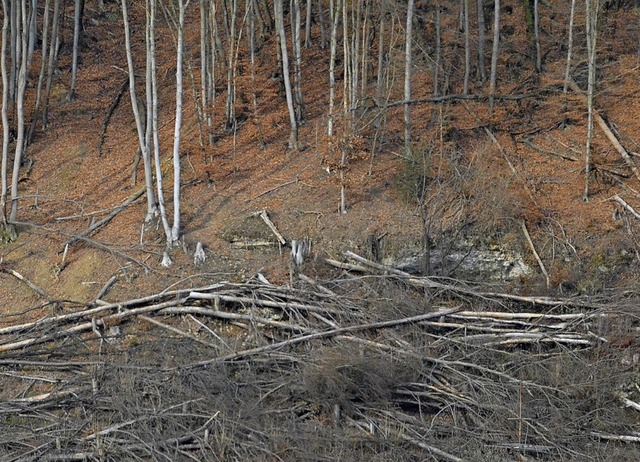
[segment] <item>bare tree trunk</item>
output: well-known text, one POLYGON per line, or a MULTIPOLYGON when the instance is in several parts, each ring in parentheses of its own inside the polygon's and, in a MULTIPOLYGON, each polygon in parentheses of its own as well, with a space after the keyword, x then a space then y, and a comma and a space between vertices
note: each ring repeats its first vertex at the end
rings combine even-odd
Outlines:
MULTIPOLYGON (((151 88, 150 103, 146 111, 151 115, 151 133, 153 145, 157 198, 161 221, 163 226, 167 243, 171 242, 171 228, 168 221, 164 196, 163 185, 163 175, 161 163, 161 153, 159 137, 158 114, 158 100, 157 81, 155 28, 157 12, 157 7, 156 0, 148 0, 147 60, 148 59, 147 73, 147 84, 151 88)), ((149 92, 147 92, 147 97, 149 100, 149 92)))
POLYGON ((376 89, 376 103, 379 107, 382 103, 384 79, 384 66, 385 58, 384 60, 385 52, 384 53, 385 36, 384 32, 386 13, 386 0, 381 0, 380 7, 380 19, 378 37, 378 61, 377 66, 376 89))
POLYGON ((125 37, 125 46, 128 66, 130 99, 136 125, 140 150, 144 161, 145 181, 147 201, 147 213, 145 217, 145 222, 150 222, 155 216, 157 212, 157 207, 153 188, 153 184, 151 172, 149 147, 146 142, 145 137, 145 129, 138 104, 136 90, 135 71, 131 49, 130 30, 128 14, 127 0, 121 0, 125 37))
MULTIPOLYGON (((225 115, 225 126, 226 130, 234 129, 236 120, 235 111, 236 88, 235 85, 235 53, 237 2, 237 0, 232 0, 232 8, 229 29, 228 37, 227 84, 227 95, 225 115)), ((226 8, 223 9, 226 13, 226 8)))
POLYGON ((434 68, 433 85, 433 95, 438 96, 440 92, 439 89, 439 72, 441 68, 441 57, 442 53, 441 32, 440 7, 439 1, 436 1, 435 8, 435 14, 436 50, 436 56, 434 68))
POLYGON ((320 46, 323 50, 327 48, 326 32, 324 16, 323 4, 323 0, 318 0, 318 18, 320 26, 320 33, 321 31, 320 40, 320 46))
POLYGON ((74 23, 73 48, 72 57, 72 69, 70 87, 67 96, 67 101, 71 101, 75 96, 75 92, 77 77, 78 58, 81 29, 81 24, 84 6, 84 0, 75 0, 74 23))
POLYGON ((464 4, 463 3, 464 13, 463 11, 464 19, 464 28, 465 50, 465 68, 463 88, 463 94, 467 95, 469 91, 469 83, 471 63, 470 36, 469 25, 470 25, 469 16, 469 0, 463 0, 464 4))
POLYGON ((280 45, 282 60, 282 70, 288 110, 290 118, 291 132, 289 140, 289 149, 298 150, 298 124, 294 104, 289 72, 289 62, 286 36, 284 26, 284 17, 282 0, 274 0, 274 10, 277 32, 280 39, 280 45))
POLYGON ((486 42, 485 33, 486 26, 483 6, 484 0, 477 0, 477 12, 478 34, 478 47, 477 51, 478 59, 478 70, 477 77, 479 85, 483 85, 486 79, 485 60, 485 46, 486 42))
POLYGON ((9 87, 9 101, 15 102, 16 96, 16 86, 19 63, 19 57, 20 49, 18 41, 19 41, 19 5, 18 0, 10 0, 11 15, 10 26, 10 64, 9 87))
POLYGON ((18 193, 19 173, 24 151, 24 136, 25 132, 24 115, 24 100, 27 76, 28 40, 27 0, 21 0, 20 8, 18 11, 18 26, 17 35, 20 39, 19 47, 20 53, 18 80, 16 90, 16 105, 17 131, 15 153, 13 164, 11 187, 11 206, 10 221, 16 221, 17 217, 18 203, 18 193))
POLYGON ((571 66, 573 46, 573 28, 574 24, 575 10, 576 0, 571 0, 571 5, 569 25, 568 36, 567 65, 566 66, 564 80, 563 93, 566 94, 568 89, 569 83, 571 66))
MULTIPOLYGON (((181 227, 181 172, 180 149, 182 120, 183 88, 183 57, 184 41, 185 7, 184 0, 178 0, 179 14, 177 37, 176 70, 176 104, 173 149, 173 168, 174 172, 173 185, 173 201, 174 213, 171 240, 170 244, 179 240, 181 227)), ((234 5, 236 4, 236 0, 234 0, 234 5)))
POLYGON ((329 109, 327 133, 329 137, 333 137, 334 127, 334 116, 335 94, 335 66, 337 50, 337 30, 341 7, 341 0, 337 0, 337 5, 334 0, 330 0, 330 7, 331 28, 330 49, 329 78, 329 109))
POLYGON ((586 6, 586 31, 588 58, 588 87, 587 94, 588 116, 587 136, 585 150, 585 174, 583 200, 587 203, 589 192, 589 182, 591 155, 591 143, 593 135, 593 121, 594 117, 593 110, 593 101, 595 92, 596 78, 596 58, 597 28, 599 5, 599 0, 585 0, 586 6))
POLYGON ((405 148, 407 153, 410 151, 412 138, 411 127, 411 107, 410 103, 411 97, 412 56, 412 30, 413 20, 414 0, 408 0, 406 25, 405 48, 405 69, 404 92, 405 103, 404 112, 404 126, 405 148))
POLYGON ((301 33, 301 17, 300 0, 293 0, 292 3, 291 13, 292 17, 292 40, 294 56, 294 90, 296 117, 298 124, 302 123, 304 106, 303 105, 302 84, 301 68, 302 58, 301 33))
POLYGON ((9 131, 8 111, 9 89, 8 81, 9 79, 6 62, 7 43, 9 39, 9 20, 10 12, 8 0, 2 0, 3 16, 2 39, 0 61, 0 68, 2 79, 2 105, 1 109, 3 140, 2 141, 2 159, 0 177, 1 177, 0 210, 1 225, 7 227, 6 211, 6 207, 8 180, 8 169, 9 131))
POLYGON ((54 8, 52 22, 51 43, 50 41, 49 52, 47 67, 47 79, 45 89, 45 93, 42 117, 42 127, 44 131, 47 128, 48 122, 48 112, 54 69, 57 59, 57 54, 59 39, 60 17, 60 8, 61 0, 54 0, 54 8))
POLYGON ((311 34, 312 12, 312 0, 307 0, 306 7, 305 35, 304 47, 307 48, 311 45, 311 34))
POLYGON ((534 0, 534 34, 535 38, 536 60, 536 70, 539 74, 541 71, 541 61, 542 57, 541 56, 540 37, 539 14, 539 0, 534 0))
POLYGON ((49 20, 50 0, 45 1, 43 22, 41 63, 37 85, 36 92, 36 101, 32 119, 27 138, 27 145, 31 144, 35 131, 39 117, 39 113, 42 102, 42 86, 44 82, 46 67, 46 58, 49 45, 48 41, 49 39, 49 20))
POLYGON ((210 0, 202 0, 200 3, 200 87, 200 104, 201 110, 206 120, 207 134, 207 138, 210 142, 211 119, 208 102, 209 90, 208 86, 209 82, 211 54, 210 43, 208 39, 210 35, 210 25, 208 20, 210 0))
POLYGON ((496 87, 497 67, 499 51, 500 21, 500 0, 495 0, 494 5, 494 19, 493 42, 492 56, 491 65, 490 84, 489 107, 490 116, 493 112, 496 87))

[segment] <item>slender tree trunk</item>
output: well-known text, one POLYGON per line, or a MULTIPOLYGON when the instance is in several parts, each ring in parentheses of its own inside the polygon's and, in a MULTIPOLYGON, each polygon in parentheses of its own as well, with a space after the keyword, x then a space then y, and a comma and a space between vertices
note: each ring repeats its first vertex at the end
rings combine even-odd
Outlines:
MULTIPOLYGON (((235 61, 234 57, 235 53, 237 0, 232 0, 232 8, 228 36, 227 84, 227 95, 225 115, 225 126, 226 130, 234 129, 236 120, 235 111, 236 88, 235 85, 235 61)), ((226 13, 226 8, 224 10, 226 13)))
POLYGON ((75 96, 75 91, 77 79, 77 73, 80 37, 82 24, 81 26, 84 6, 84 0, 75 0, 74 23, 73 48, 72 57, 72 67, 70 87, 67 96, 67 101, 71 101, 75 96))
POLYGON ((333 137, 334 127, 334 116, 335 94, 335 68, 337 49, 337 31, 341 8, 342 8, 341 4, 342 0, 330 0, 330 14, 331 26, 329 76, 329 110, 327 132, 329 137, 333 137))
POLYGON ((583 199, 586 203, 588 201, 589 191, 590 161, 591 163, 591 145, 593 134, 593 122, 594 116, 593 101, 595 93, 596 79, 596 59, 597 29, 599 6, 599 0, 585 0, 586 8, 586 30, 588 61, 588 84, 587 95, 588 117, 587 136, 585 150, 585 173, 583 199))
POLYGON ((146 112, 151 115, 151 131, 153 146, 154 158, 154 165, 156 177, 156 184, 157 198, 161 221, 163 226, 167 243, 171 243, 171 227, 168 221, 164 196, 163 183, 163 175, 161 161, 161 151, 159 138, 158 109, 157 74, 155 28, 157 13, 157 5, 156 0, 148 0, 148 20, 149 28, 147 34, 148 71, 147 82, 151 90, 151 100, 146 112))
MULTIPOLYGON (((312 13, 312 0, 307 0, 306 7, 305 33, 305 38, 304 47, 307 48, 311 45, 311 35, 312 13)), ((323 0, 319 0, 320 2, 323 0)))
POLYGON ((25 132, 24 115, 24 100, 27 76, 28 40, 27 0, 21 0, 18 12, 18 25, 17 36, 20 40, 18 46, 20 50, 18 64, 19 62, 18 80, 16 90, 16 105, 17 131, 15 153, 13 164, 11 187, 11 206, 10 221, 16 221, 18 208, 18 193, 19 173, 24 151, 24 136, 25 132))
POLYGON ((19 24, 19 0, 10 0, 11 15, 10 24, 10 64, 9 87, 9 100, 14 103, 16 96, 16 85, 19 62, 19 34, 18 30, 19 24))
POLYGON ((385 42, 385 30, 386 6, 387 0, 381 0, 380 7, 380 19, 378 37, 378 61, 377 66, 376 89, 376 104, 380 106, 383 98, 384 82, 385 42))
POLYGON ((439 72, 441 68, 441 57, 442 53, 441 32, 440 6, 439 1, 436 1, 435 8, 435 14, 436 50, 436 56, 434 68, 433 85, 433 95, 438 96, 440 92, 439 89, 439 72))
POLYGON ((486 45, 485 31, 486 27, 485 22, 484 10, 483 6, 484 2, 483 0, 477 0, 477 12, 478 34, 478 46, 477 50, 478 60, 478 68, 477 77, 479 85, 483 85, 486 80, 485 59, 485 43, 486 45))
POLYGON ((0 174, 1 180, 0 205, 1 225, 7 227, 6 210, 7 193, 8 181, 8 167, 9 133, 8 106, 9 94, 8 75, 6 61, 7 43, 9 39, 9 19, 10 13, 8 0, 2 0, 3 18, 2 37, 0 61, 0 69, 2 80, 2 105, 1 110, 3 139, 2 140, 2 160, 0 174))
POLYGON ((322 50, 326 49, 327 45, 326 34, 326 30, 324 17, 324 13, 323 0, 318 0, 318 19, 320 27, 320 46, 322 50))
POLYGON ((300 0, 293 0, 292 3, 291 13, 292 17, 292 40, 294 56, 294 90, 296 117, 298 124, 302 123, 304 110, 303 103, 301 66, 302 62, 301 29, 301 17, 300 0))
MULTIPOLYGON (((180 148, 181 138, 183 86, 183 60, 184 38, 185 12, 185 5, 184 0, 178 0, 179 12, 176 63, 176 105, 173 150, 173 171, 174 169, 173 198, 174 213, 171 239, 171 243, 178 241, 180 237, 181 223, 181 171, 180 148)), ((234 5, 236 4, 236 0, 234 0, 234 5)))
POLYGON ((571 5, 569 25, 568 36, 567 65, 566 66, 564 80, 563 93, 566 94, 568 89, 570 76, 572 56, 573 46, 573 28, 574 24, 575 10, 576 0, 571 0, 571 5))
POLYGON ((536 70, 539 74, 541 71, 541 59, 542 61, 540 42, 540 36, 539 13, 539 0, 534 0, 534 34, 535 38, 536 60, 536 70))
MULTIPOLYGON (((210 0, 201 0, 200 5, 200 87, 201 110, 206 120, 207 133, 210 135, 211 125, 211 120, 208 102, 209 88, 208 89, 211 56, 210 43, 208 39, 210 35, 209 24, 208 20, 209 14, 209 8, 210 0)), ((206 139, 210 140, 210 136, 206 139)))
POLYGON ((57 54, 59 38, 60 16, 60 8, 61 0, 54 0, 54 8, 52 22, 52 28, 47 67, 47 78, 46 82, 42 118, 42 126, 43 130, 46 130, 48 123, 48 110, 53 78, 54 69, 57 59, 57 54))
POLYGON ((46 58, 49 45, 48 41, 49 39, 49 20, 50 0, 45 1, 43 22, 41 64, 36 90, 36 101, 32 120, 27 137, 27 145, 32 143, 33 138, 39 117, 40 108, 42 103, 42 88, 44 81, 46 66, 46 58))
POLYGON ((411 107, 410 103, 411 97, 412 56, 412 30, 413 20, 414 0, 408 0, 407 12, 405 44, 405 69, 404 92, 405 103, 404 112, 404 127, 405 149, 408 154, 410 150, 412 138, 411 125, 411 107))
POLYGON ((136 125, 140 150, 144 161, 145 181, 147 201, 147 213, 145 217, 145 222, 150 222, 155 216, 157 211, 157 207, 154 193, 151 172, 149 147, 146 143, 145 136, 145 130, 139 108, 136 90, 135 71, 131 49, 130 30, 128 14, 127 0, 121 0, 125 37, 125 46, 127 59, 129 78, 130 99, 136 125))
POLYGON ((463 3, 464 13, 463 11, 464 19, 464 28, 465 50, 465 68, 463 88, 463 94, 466 95, 469 93, 469 83, 471 63, 470 36, 469 25, 470 27, 469 14, 469 0, 463 0, 464 4, 463 3))
POLYGON ((285 89, 288 110, 290 118, 291 132, 289 140, 289 149, 298 150, 298 126, 297 119, 294 107, 293 97, 289 72, 289 61, 286 36, 284 26, 284 17, 282 0, 274 0, 274 12, 277 32, 280 39, 280 45, 282 60, 282 71, 285 89))
POLYGON ((493 112, 496 89, 497 67, 499 51, 500 21, 500 0, 494 0, 494 19, 493 42, 492 56, 491 65, 490 84, 489 107, 489 113, 492 114, 493 112))

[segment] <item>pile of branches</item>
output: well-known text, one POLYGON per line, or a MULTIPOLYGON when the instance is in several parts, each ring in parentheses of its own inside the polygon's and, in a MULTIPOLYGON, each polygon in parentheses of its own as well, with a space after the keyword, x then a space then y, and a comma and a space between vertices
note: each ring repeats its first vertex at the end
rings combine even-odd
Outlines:
POLYGON ((273 285, 261 276, 242 283, 221 282, 207 286, 174 290, 113 304, 100 300, 79 309, 63 304, 37 321, 0 327, 0 453, 6 461, 247 460, 515 460, 638 460, 638 359, 633 353, 633 342, 613 342, 612 337, 632 339, 637 321, 621 305, 585 299, 560 299, 511 295, 454 282, 414 276, 348 253, 343 261, 326 261, 345 271, 334 280, 319 282, 300 273, 294 287, 273 285))

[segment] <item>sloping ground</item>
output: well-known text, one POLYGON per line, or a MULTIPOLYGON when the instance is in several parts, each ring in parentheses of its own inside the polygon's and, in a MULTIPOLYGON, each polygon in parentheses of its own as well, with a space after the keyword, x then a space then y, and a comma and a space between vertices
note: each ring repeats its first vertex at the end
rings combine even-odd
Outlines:
MULTIPOLYGON (((519 294, 601 297, 583 311, 566 300, 548 308, 525 306, 536 313, 565 313, 589 319, 561 326, 561 333, 578 333, 590 343, 585 347, 529 339, 516 349, 465 343, 468 331, 491 332, 505 320, 467 321, 447 319, 448 325, 365 332, 361 339, 436 358, 468 362, 532 382, 524 385, 479 369, 470 375, 464 364, 441 364, 445 374, 432 381, 432 364, 358 347, 325 341, 210 369, 181 369, 194 362, 288 338, 293 334, 256 328, 255 303, 231 304, 227 311, 250 310, 244 326, 205 321, 206 328, 187 318, 158 319, 215 345, 214 353, 139 317, 128 323, 114 346, 93 333, 65 336, 1 358, 14 376, 18 361, 43 361, 24 365, 23 377, 61 367, 66 375, 47 374, 47 380, 62 380, 61 395, 44 396, 27 417, 2 422, 7 436, 49 416, 47 406, 63 405, 61 434, 43 431, 47 445, 65 442, 57 451, 102 451, 97 432, 107 429, 106 440, 122 427, 144 443, 107 456, 122 461, 128 450, 154 458, 160 445, 178 461, 185 451, 214 447, 202 460, 333 458, 396 460, 422 460, 438 448, 468 460, 512 460, 515 454, 557 460, 639 460, 634 447, 614 441, 637 430, 636 410, 622 408, 622 396, 637 402, 634 311, 639 255, 637 220, 609 198, 617 193, 639 211, 638 180, 599 129, 595 132, 590 201, 583 202, 586 107, 581 95, 561 93, 565 49, 544 34, 545 72, 538 78, 523 53, 527 46, 518 4, 508 16, 500 64, 499 93, 513 98, 500 99, 491 118, 485 100, 413 105, 416 146, 409 159, 403 151, 401 105, 388 109, 384 133, 370 123, 377 110, 362 111, 361 132, 344 140, 349 157, 345 173, 348 214, 339 214, 341 126, 332 150, 325 136, 328 54, 314 46, 304 52, 305 123, 300 132, 303 151, 287 151, 288 114, 274 74, 275 48, 268 38, 257 61, 258 115, 251 115, 249 61, 242 54, 239 87, 242 116, 236 135, 220 130, 224 92, 219 93, 214 118, 215 144, 201 149, 190 87, 186 93, 183 159, 184 248, 173 249, 174 266, 162 269, 163 233, 155 226, 142 227, 145 207, 141 198, 90 237, 98 243, 74 242, 65 253, 65 243, 137 192, 142 184, 140 167, 135 187, 130 180, 138 140, 126 93, 109 126, 101 158, 96 150, 106 112, 126 76, 121 27, 114 4, 107 15, 90 14, 76 100, 64 102, 69 56, 64 54, 48 131, 38 133, 28 155, 34 166, 21 185, 24 194, 19 219, 39 226, 21 226, 18 241, 1 247, 2 268, 19 273, 46 293, 45 297, 7 272, 0 273, 0 327, 82 311, 108 286, 104 301, 116 303, 163 291, 199 287, 226 280, 244 283, 258 271, 277 285, 289 280, 288 248, 250 246, 246 238, 274 241, 272 233, 252 214, 265 209, 286 239, 312 238, 314 252, 301 271, 332 285, 341 308, 353 301, 358 316, 334 319, 287 313, 307 329, 328 329, 327 320, 341 326, 400 318, 463 302, 467 310, 519 312, 524 306, 502 301, 493 305, 463 292, 459 299, 448 291, 405 291, 382 276, 333 280, 342 272, 323 263, 325 256, 341 262, 344 250, 372 251, 369 236, 384 241, 381 257, 415 254, 422 246, 423 224, 416 191, 426 183, 425 212, 435 251, 447 252, 458 239, 481 249, 509 248, 522 254, 534 272, 499 289, 519 294), (548 288, 521 229, 524 222, 550 279, 548 288), (207 262, 195 266, 192 255, 197 241, 205 244, 207 262), (397 371, 396 379, 378 382, 378 371, 397 371), (53 360, 93 362, 58 366, 53 360), (610 312, 632 313, 619 317, 597 317, 610 312), (346 417, 333 416, 336 401, 346 417), (98 393, 87 378, 97 378, 98 393), (486 134, 488 128, 502 149, 486 134)), ((630 11, 608 12, 602 22, 599 108, 633 157, 638 133, 637 24, 630 11)), ((168 157, 172 140, 174 67, 170 31, 162 29, 162 41, 162 144, 168 157)), ((9 402, 56 390, 45 379, 25 388, 23 378, 13 377, 3 389, 4 411, 20 413, 28 401, 9 402)), ((415 99, 431 96, 432 78, 428 61, 421 55, 413 82, 415 99)), ((584 63, 577 58, 573 76, 584 87, 584 63)), ((400 53, 391 57, 398 82, 404 65, 400 53)), ((517 324, 515 329, 533 336, 538 326, 517 324)), ((550 14, 543 16, 543 30, 556 30, 550 14)), ((248 285, 242 295, 254 299, 262 292, 248 285)), ((197 42, 195 27, 189 40, 193 63, 197 42)), ((132 18, 140 24, 144 13, 134 4, 132 18)), ((452 9, 442 15, 449 26, 457 20, 452 9)), ((444 28, 445 43, 457 33, 457 27, 444 28)), ((557 17, 567 17, 566 5, 554 5, 557 17)), ((462 50, 444 49, 451 62, 462 50)), ((459 92, 462 84, 452 77, 452 93, 459 92)), ((578 57, 584 38, 577 27, 578 57)), ((17 455, 30 450, 7 445, 17 455)), ((396 88, 388 101, 403 99, 396 88)))

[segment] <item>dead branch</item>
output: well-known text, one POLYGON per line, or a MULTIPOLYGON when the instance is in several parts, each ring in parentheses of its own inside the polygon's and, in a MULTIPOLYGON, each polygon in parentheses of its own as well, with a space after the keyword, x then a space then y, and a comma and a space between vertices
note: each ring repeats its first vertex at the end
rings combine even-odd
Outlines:
POLYGON ((115 110, 118 106, 124 93, 127 91, 129 84, 129 78, 126 78, 121 85, 120 88, 107 111, 104 122, 103 122, 102 126, 98 144, 98 157, 102 157, 102 150, 106 136, 106 133, 111 119, 115 110))
POLYGON ((522 230, 524 235, 535 258, 546 280, 546 286, 548 290, 550 286, 550 281, 549 276, 545 267, 536 250, 527 228, 524 219, 521 223, 522 230))
POLYGON ((610 199, 618 203, 626 210, 632 214, 636 219, 640 219, 640 213, 636 212, 632 207, 617 194, 610 199))
POLYGON ((245 203, 250 202, 261 197, 277 190, 285 187, 289 185, 294 184, 299 182, 299 179, 296 175, 296 178, 287 182, 281 184, 273 187, 251 198, 245 200, 245 203))
POLYGON ((189 367, 201 367, 212 363, 232 361, 261 353, 280 349, 284 347, 317 339, 324 339, 341 335, 345 333, 350 333, 363 330, 374 330, 408 324, 443 316, 457 312, 457 309, 453 309, 446 312, 435 313, 431 313, 405 318, 389 321, 385 321, 333 329, 326 331, 312 333, 260 347, 245 350, 231 354, 191 364, 189 367))
POLYGON ((110 246, 80 235, 76 235, 64 231, 51 228, 41 225, 25 222, 17 222, 9 222, 16 226, 21 226, 27 228, 33 228, 42 230, 46 232, 54 233, 77 240, 83 241, 90 246, 106 252, 110 254, 118 256, 139 266, 145 269, 145 271, 151 271, 150 267, 144 263, 130 256, 129 255, 110 246))
POLYGON ((8 274, 13 276, 25 284, 35 292, 49 301, 53 300, 45 291, 35 284, 13 269, 2 266, 0 266, 0 271, 8 274))
MULTIPOLYGON (((594 118, 604 133, 607 138, 625 161, 632 171, 638 180, 640 180, 640 172, 634 161, 626 150, 621 144, 604 119, 601 115, 599 111, 594 111, 594 118)), ((573 79, 569 77, 569 85, 573 92, 584 97, 584 93, 573 79)))
POLYGON ((255 216, 261 218, 273 233, 276 237, 278 241, 281 245, 286 245, 286 241, 287 242, 270 219, 266 210, 262 210, 253 214, 255 216))

